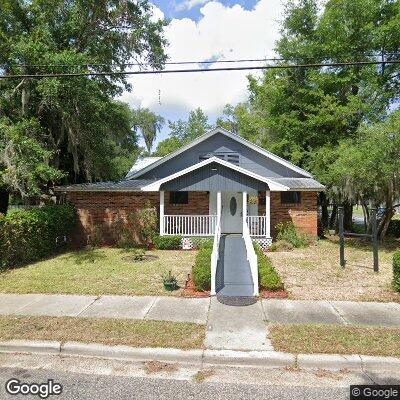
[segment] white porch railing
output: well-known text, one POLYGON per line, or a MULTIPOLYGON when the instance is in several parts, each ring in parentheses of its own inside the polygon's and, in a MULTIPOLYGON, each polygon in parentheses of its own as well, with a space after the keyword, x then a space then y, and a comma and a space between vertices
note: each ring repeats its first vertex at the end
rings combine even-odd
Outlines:
POLYGON ((266 237, 267 235, 267 220, 266 216, 247 216, 247 219, 246 219, 249 231, 250 236, 257 237, 266 237))
POLYGON ((249 228, 246 222, 243 227, 243 236, 245 243, 247 255, 247 259, 249 262, 252 276, 253 284, 253 296, 259 296, 258 271, 258 263, 257 256, 255 252, 250 234, 249 228))
POLYGON ((164 215, 163 224, 163 235, 197 236, 212 236, 216 233, 217 219, 217 215, 164 215))
POLYGON ((217 220, 216 228, 214 238, 213 245, 213 249, 211 257, 211 295, 215 295, 216 293, 216 280, 217 266, 219 258, 219 249, 221 234, 221 229, 220 216, 217 220))

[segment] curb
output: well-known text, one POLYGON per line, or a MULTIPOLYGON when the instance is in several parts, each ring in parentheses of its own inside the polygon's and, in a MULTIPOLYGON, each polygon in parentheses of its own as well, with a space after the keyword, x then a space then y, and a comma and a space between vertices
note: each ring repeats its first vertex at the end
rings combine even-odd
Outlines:
POLYGON ((198 349, 186 350, 167 348, 137 348, 119 345, 114 346, 92 343, 68 342, 64 344, 54 341, 35 341, 11 340, 0 342, 0 353, 24 353, 90 357, 125 360, 145 362, 155 360, 159 361, 197 365, 201 368, 205 365, 222 366, 242 366, 272 368, 295 367, 302 369, 317 369, 338 370, 345 369, 362 372, 400 371, 400 358, 357 355, 313 354, 295 354, 270 351, 247 351, 198 349))

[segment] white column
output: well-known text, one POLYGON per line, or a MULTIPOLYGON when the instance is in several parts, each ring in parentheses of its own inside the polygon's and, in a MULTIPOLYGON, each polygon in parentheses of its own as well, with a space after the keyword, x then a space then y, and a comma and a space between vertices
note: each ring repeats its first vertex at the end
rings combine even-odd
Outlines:
POLYGON ((266 214, 265 222, 266 226, 265 227, 265 234, 267 238, 269 238, 271 237, 270 230, 270 220, 271 222, 270 213, 270 190, 267 190, 266 193, 266 200, 265 204, 266 208, 265 216, 266 214))
POLYGON ((162 236, 164 233, 164 191, 160 191, 160 235, 162 236))
POLYGON ((221 191, 218 191, 217 194, 217 221, 220 221, 221 215, 221 208, 222 204, 221 191))
POLYGON ((248 222, 246 221, 247 215, 247 192, 243 192, 243 213, 242 211, 243 219, 243 231, 244 233, 245 225, 248 222))

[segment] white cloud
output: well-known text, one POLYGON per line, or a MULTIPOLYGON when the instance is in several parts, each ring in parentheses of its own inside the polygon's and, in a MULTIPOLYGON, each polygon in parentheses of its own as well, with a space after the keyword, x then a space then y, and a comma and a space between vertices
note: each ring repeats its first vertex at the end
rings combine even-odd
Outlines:
POLYGON ((175 10, 178 11, 189 10, 196 6, 201 5, 206 3, 211 0, 185 0, 175 5, 175 10))
MULTIPOLYGON (((208 2, 201 9, 201 18, 196 22, 188 18, 178 19, 173 19, 166 29, 166 36, 169 42, 168 53, 171 61, 198 60, 206 60, 218 57, 219 60, 268 57, 273 55, 274 44, 279 35, 279 25, 277 20, 281 18, 282 9, 281 0, 260 0, 252 10, 245 10, 239 5, 228 7, 217 1, 208 2)), ((134 90, 130 93, 124 93, 122 100, 127 101, 133 106, 147 107, 164 116, 175 115, 178 109, 181 118, 185 118, 187 113, 194 108, 200 107, 212 118, 219 114, 226 103, 235 104, 247 98, 247 77, 248 71, 224 72, 190 73, 155 75, 147 75, 131 76, 129 80, 134 90), (159 96, 161 101, 159 105, 159 96)), ((176 66, 167 66, 166 68, 176 68, 176 66)), ((180 68, 188 68, 187 64, 180 68)), ((217 64, 223 66, 228 64, 217 64)))

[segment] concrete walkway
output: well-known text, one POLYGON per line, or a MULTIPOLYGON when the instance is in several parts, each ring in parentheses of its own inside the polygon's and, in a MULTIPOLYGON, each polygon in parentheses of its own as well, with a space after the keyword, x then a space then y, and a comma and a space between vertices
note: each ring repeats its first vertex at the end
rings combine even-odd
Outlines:
POLYGON ((57 316, 110 318, 123 318, 145 320, 160 320, 178 322, 189 322, 206 325, 206 347, 211 349, 260 350, 271 350, 272 347, 268 339, 267 323, 306 323, 373 326, 400 327, 400 304, 390 303, 327 301, 265 300, 246 306, 238 307, 226 305, 219 302, 217 298, 189 298, 142 296, 98 296, 27 294, 23 295, 9 294, 0 294, 0 315, 57 316))

